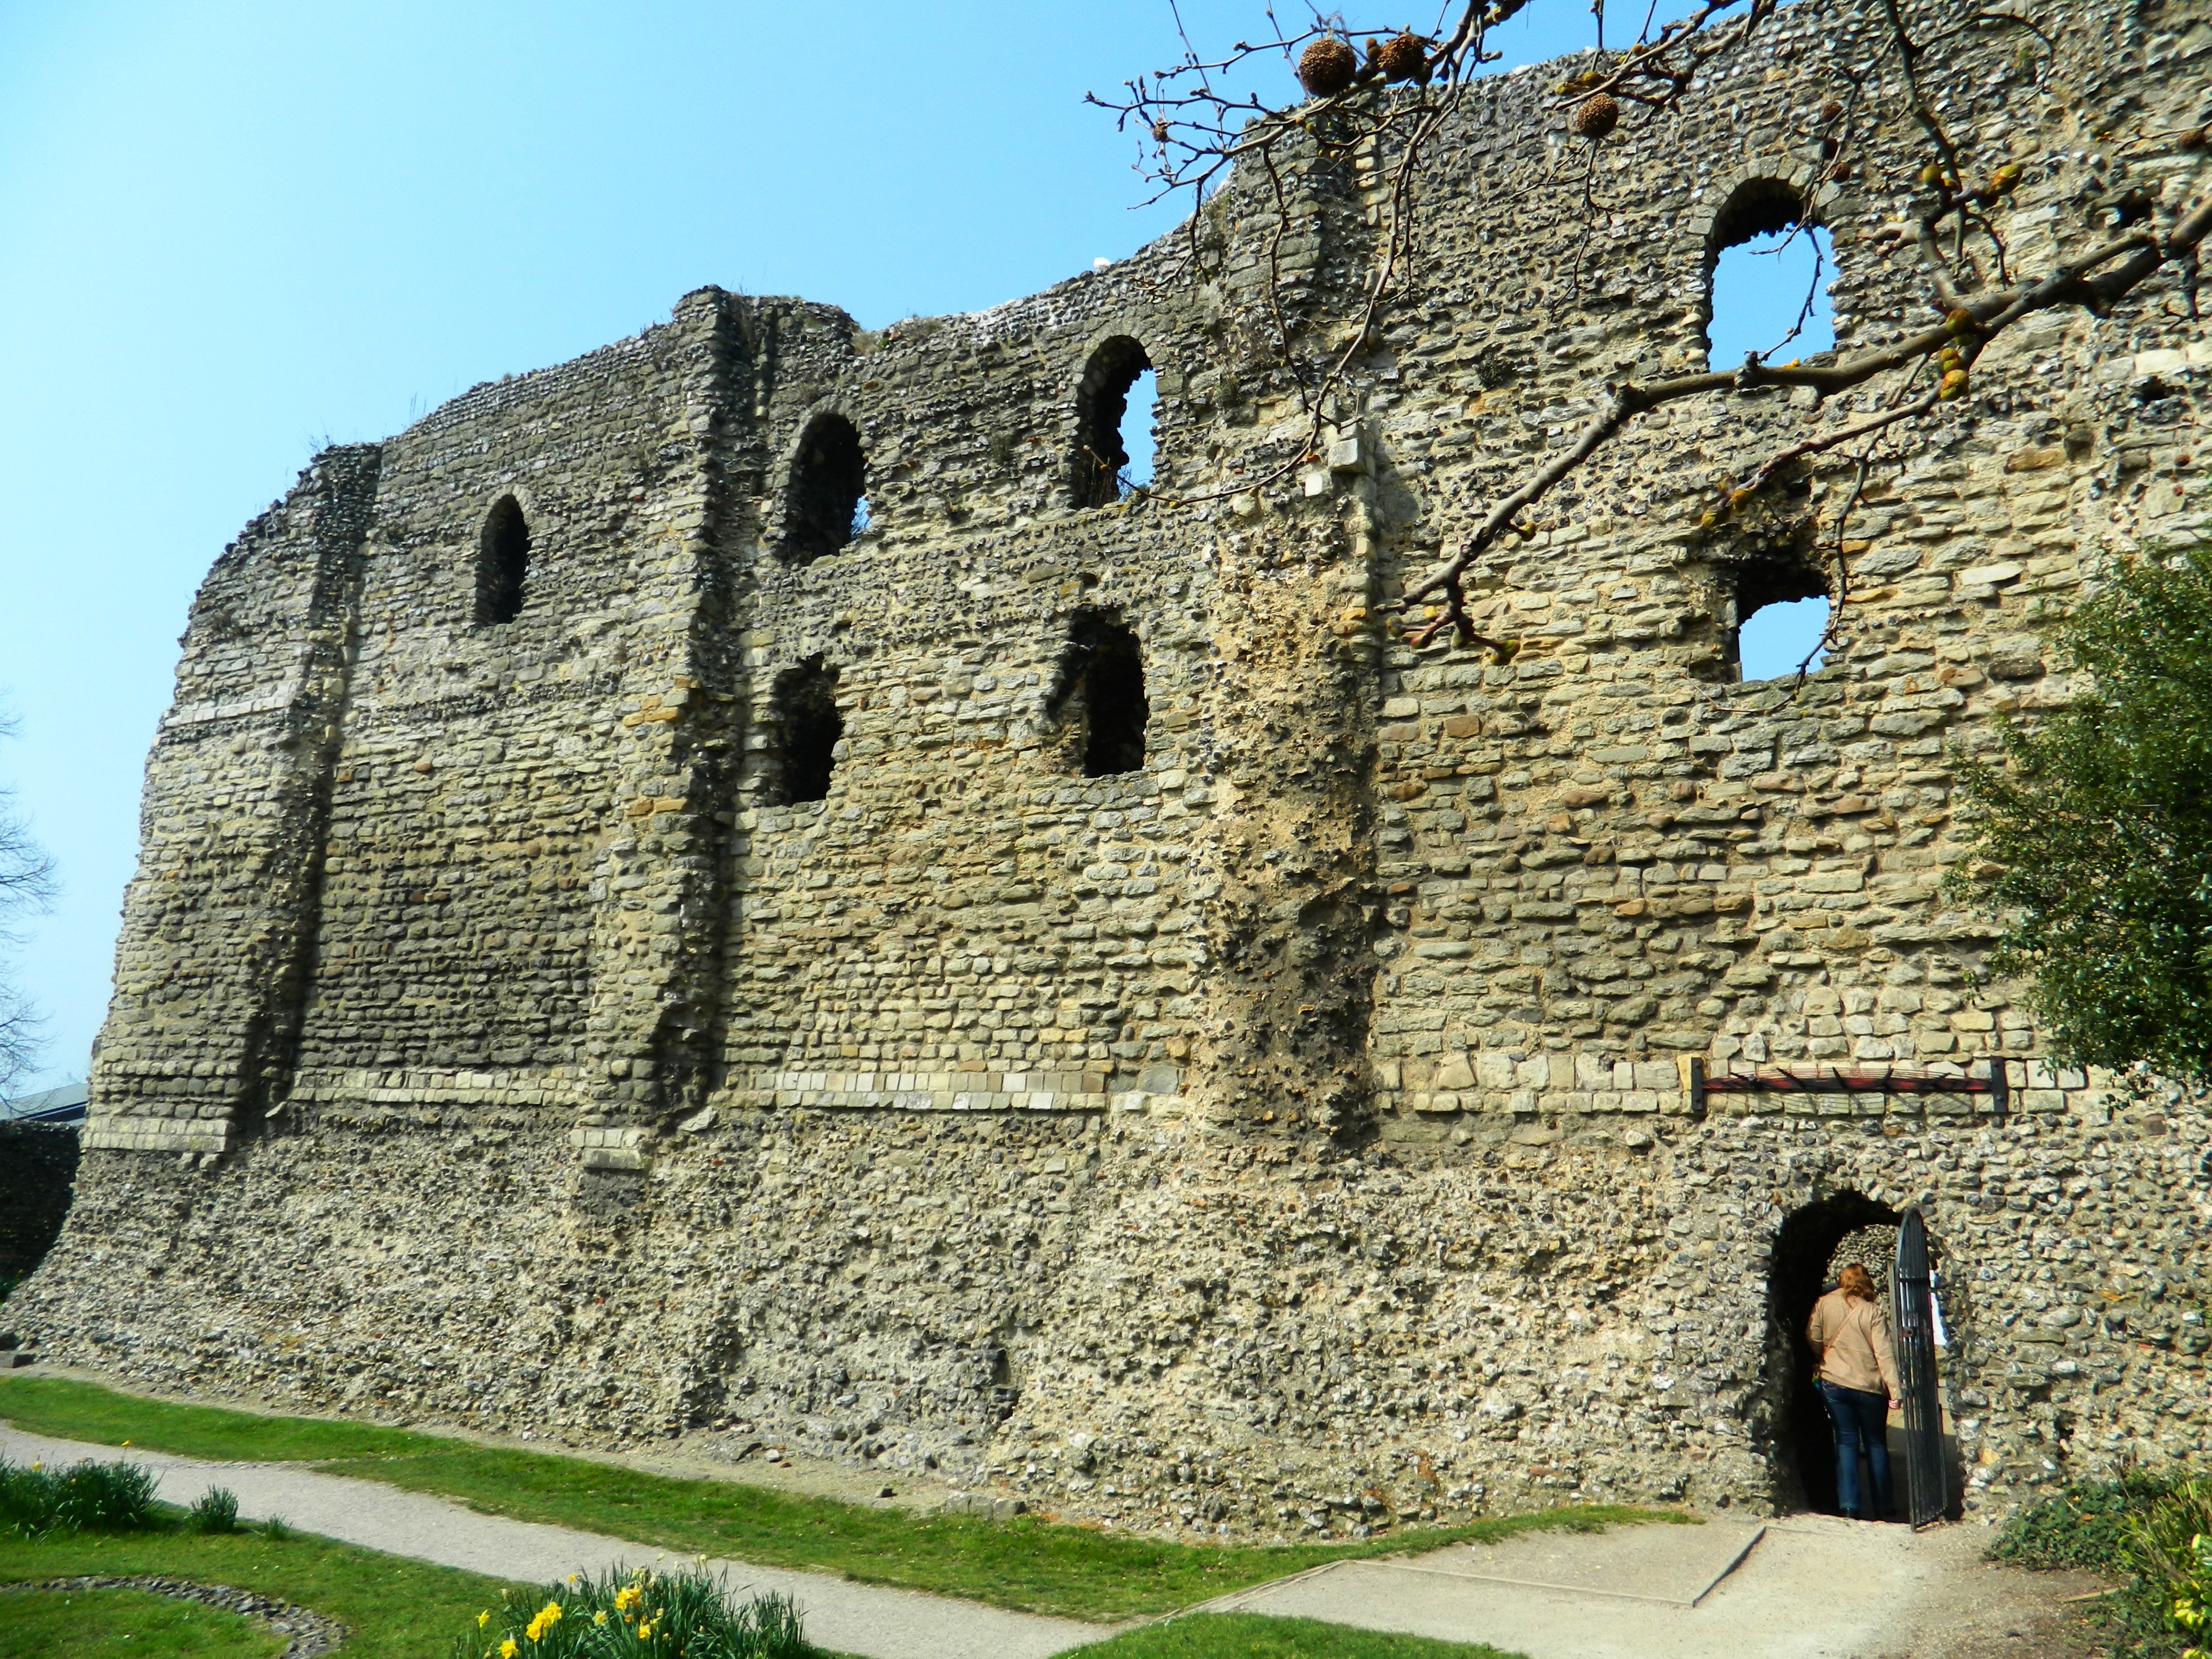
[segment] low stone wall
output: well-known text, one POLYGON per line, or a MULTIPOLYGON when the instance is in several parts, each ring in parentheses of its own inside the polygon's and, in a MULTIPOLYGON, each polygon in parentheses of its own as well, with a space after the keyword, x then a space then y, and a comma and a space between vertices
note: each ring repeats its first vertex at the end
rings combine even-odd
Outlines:
POLYGON ((70 1211, 79 1160, 79 1140, 76 1128, 9 1122, 0 1124, 0 1274, 20 1274, 36 1266, 52 1246, 70 1211))

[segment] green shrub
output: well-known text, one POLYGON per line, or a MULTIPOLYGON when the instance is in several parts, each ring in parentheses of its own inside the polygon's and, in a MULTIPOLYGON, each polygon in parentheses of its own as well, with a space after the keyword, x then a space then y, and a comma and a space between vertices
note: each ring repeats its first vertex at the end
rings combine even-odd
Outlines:
MULTIPOLYGON (((2123 1558, 2155 1601, 2173 1637, 2186 1641, 2202 1635, 2212 1620, 2212 1486, 2194 1478, 2179 1483, 2131 1522, 2123 1541, 2123 1558)), ((2193 1644, 2185 1650, 2188 1659, 2198 1659, 2202 1650, 2193 1644)))
POLYGON ((39 1463, 19 1467, 0 1458, 0 1529, 27 1536, 78 1530, 124 1531, 144 1528, 151 1519, 155 1483, 151 1472, 135 1464, 82 1462, 64 1471, 49 1471, 39 1463))
POLYGON ((278 1516, 271 1515, 262 1524, 262 1533, 270 1540, 283 1540, 291 1539, 296 1535, 283 1518, 278 1516))
POLYGON ((1988 972, 2033 975, 2027 1000, 2050 1036, 2055 1054, 2068 1062, 2124 1068, 2141 1060, 2167 1077, 2212 1080, 2212 548, 2199 546, 2124 561, 2111 570, 2102 592, 2067 611, 2055 643, 2089 681, 2070 701, 2031 724, 2002 726, 2001 756, 1960 756, 1958 786, 1973 807, 1966 818, 1970 855, 1954 862, 1946 889, 2007 922, 1988 972))
POLYGON ((194 1530, 204 1533, 230 1533, 237 1530, 238 1501, 235 1493, 225 1488, 211 1487, 192 1504, 189 1512, 189 1523, 194 1530))
POLYGON ((2212 1486, 2197 1479, 2132 1472, 2116 1480, 2077 1482, 2012 1518, 1988 1553, 2033 1569, 2084 1568, 2125 1581, 2116 1590, 2090 1604, 2092 1615, 2103 1628, 2101 1650, 2118 1659, 2212 1659, 2212 1650, 2196 1643, 2212 1621, 2212 1486))
POLYGON ((2179 1583, 2171 1600, 2167 1617, 2176 1632, 2191 1643, 2183 1651, 2182 1659, 2207 1659, 2206 1649, 2196 1644, 2195 1638, 2201 1638, 2212 1622, 2212 1535, 2199 1533, 2191 1541, 2192 1568, 2187 1577, 2179 1583))
POLYGON ((573 1577, 565 1585, 548 1585, 520 1603, 508 1600, 479 1614, 477 1631, 456 1640, 453 1659, 828 1659, 805 1638, 798 1610, 787 1596, 760 1595, 732 1607, 720 1583, 696 1570, 666 1575, 638 1568, 625 1577, 611 1571, 599 1577, 573 1577))
POLYGON ((2079 1481, 2013 1516, 2002 1529, 1988 1555, 2034 1570, 2085 1569, 2119 1577, 2133 1571, 2124 1555, 2127 1534, 2133 1522, 2176 1486, 2176 1477, 2132 1471, 2112 1481, 2079 1481))

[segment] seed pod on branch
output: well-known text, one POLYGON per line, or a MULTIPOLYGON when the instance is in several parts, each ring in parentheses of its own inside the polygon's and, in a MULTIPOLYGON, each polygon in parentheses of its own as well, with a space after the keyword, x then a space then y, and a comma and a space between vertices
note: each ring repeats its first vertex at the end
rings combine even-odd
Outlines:
POLYGON ((1620 117, 1620 107, 1617 100, 1607 94, 1598 93, 1583 100, 1574 111, 1570 124, 1572 131, 1578 136, 1593 140, 1601 140, 1616 129, 1620 117))
POLYGON ((1403 82, 1422 76, 1427 64, 1426 42, 1408 30, 1382 43, 1373 53, 1374 64, 1389 82, 1403 82))
POLYGON ((1334 96, 1351 86, 1358 70, 1358 58, 1347 43, 1334 36, 1325 36, 1307 46, 1299 59, 1297 72, 1301 83, 1310 94, 1319 99, 1334 96))

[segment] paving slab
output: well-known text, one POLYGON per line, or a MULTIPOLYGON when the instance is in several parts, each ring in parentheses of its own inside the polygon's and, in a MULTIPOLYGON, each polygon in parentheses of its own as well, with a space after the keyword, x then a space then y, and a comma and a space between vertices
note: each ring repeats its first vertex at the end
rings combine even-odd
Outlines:
MULTIPOLYGON (((259 1521, 277 1515, 293 1528, 368 1548, 509 1580, 551 1583, 577 1573, 687 1565, 694 1559, 611 1537, 478 1513, 444 1498, 286 1463, 223 1462, 52 1438, 0 1426, 0 1455, 19 1463, 131 1460, 155 1473, 162 1500, 187 1505, 213 1486, 235 1492, 242 1516, 259 1521)), ((725 1577, 732 1592, 781 1591, 799 1606, 810 1639, 830 1650, 878 1659, 1042 1659, 1104 1638, 1111 1630, 1075 1621, 1024 1614, 918 1592, 855 1583, 836 1577, 712 1559, 705 1568, 725 1577)))
POLYGON ((1957 1600, 2018 1595, 2017 1586, 1978 1560, 1987 1535, 1978 1528, 1950 1528, 1915 1535, 1909 1528, 1802 1516, 1759 1526, 1715 1521, 1702 1528, 1648 1524, 1591 1534, 1553 1534, 1396 1561, 1342 1562, 1216 1600, 1207 1609, 1304 1618, 1462 1643, 1484 1642, 1537 1659, 1871 1659, 1918 1650, 1918 1633, 1950 1620, 1957 1600))
POLYGON ((1656 1523, 1617 1527, 1595 1534, 1550 1531, 1525 1533, 1495 1545, 1459 1546, 1388 1564, 1406 1571, 1437 1573, 1503 1584, 1692 1607, 1742 1560, 1765 1533, 1765 1524, 1710 1521, 1692 1527, 1656 1523))

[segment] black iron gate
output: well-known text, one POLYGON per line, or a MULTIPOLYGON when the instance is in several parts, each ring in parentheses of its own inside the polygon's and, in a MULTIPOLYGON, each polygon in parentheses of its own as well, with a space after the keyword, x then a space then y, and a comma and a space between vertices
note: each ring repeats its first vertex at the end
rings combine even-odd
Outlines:
POLYGON ((1936 1357, 1936 1328, 1930 1265, 1924 1224, 1917 1207, 1903 1211, 1891 1278, 1893 1343, 1904 1420, 1905 1485, 1909 1517, 1915 1528, 1944 1519, 1948 1503, 1948 1472, 1945 1467, 1936 1357))

